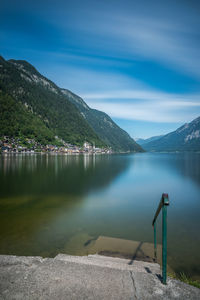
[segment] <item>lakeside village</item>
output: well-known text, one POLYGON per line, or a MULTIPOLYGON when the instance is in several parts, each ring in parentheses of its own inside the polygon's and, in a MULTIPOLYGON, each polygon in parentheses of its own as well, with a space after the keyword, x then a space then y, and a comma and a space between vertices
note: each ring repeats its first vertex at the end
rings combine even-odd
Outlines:
POLYGON ((23 141, 19 138, 10 138, 6 136, 4 136, 0 141, 0 153, 52 153, 52 154, 56 153, 75 154, 111 154, 113 149, 109 148, 96 148, 95 145, 92 145, 87 142, 84 142, 83 146, 81 147, 74 145, 69 144, 65 142, 62 139, 62 142, 63 146, 49 145, 43 145, 37 142, 33 139, 25 139, 25 141, 23 141))

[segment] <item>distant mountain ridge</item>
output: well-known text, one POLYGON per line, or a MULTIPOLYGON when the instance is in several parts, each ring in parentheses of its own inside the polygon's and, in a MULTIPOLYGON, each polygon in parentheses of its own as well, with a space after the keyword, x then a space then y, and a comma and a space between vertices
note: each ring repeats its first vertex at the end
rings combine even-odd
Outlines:
POLYGON ((197 118, 190 122, 185 124, 174 131, 165 135, 162 137, 153 141, 143 144, 143 148, 148 151, 153 151, 157 152, 162 151, 200 151, 200 117, 197 117, 197 118))
MULTIPOLYGON (((39 73, 32 65, 25 61, 21 60, 11 60, 7 61, 0 57, 0 114, 1 118, 0 125, 0 136, 6 135, 10 136, 15 135, 20 135, 37 139, 44 144, 53 143, 57 142, 56 138, 74 144, 81 145, 86 141, 99 147, 111 147, 116 151, 143 151, 141 147, 135 143, 135 141, 129 137, 129 135, 120 128, 107 115, 115 130, 117 127, 119 136, 124 132, 124 138, 117 143, 111 138, 117 134, 114 131, 110 130, 110 138, 107 134, 105 137, 95 130, 95 124, 92 126, 83 113, 78 109, 78 105, 73 103, 74 99, 79 99, 80 104, 82 100, 82 106, 91 110, 83 100, 71 92, 67 95, 54 83, 39 73)), ((101 115, 105 114, 101 112, 97 113, 101 115)))
POLYGON ((138 138, 134 140, 138 143, 138 144, 142 146, 143 145, 147 144, 148 143, 156 140, 159 139, 165 135, 160 135, 158 136, 154 136, 146 139, 138 138))

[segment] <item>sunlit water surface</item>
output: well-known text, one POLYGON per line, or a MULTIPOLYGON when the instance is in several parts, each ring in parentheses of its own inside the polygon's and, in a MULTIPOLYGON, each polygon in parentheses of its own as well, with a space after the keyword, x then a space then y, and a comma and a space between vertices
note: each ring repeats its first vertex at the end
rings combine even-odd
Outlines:
MULTIPOLYGON (((57 155, 0 155, 0 254, 55 256, 57 253, 80 254, 83 246, 83 240, 95 239, 100 235, 140 241, 153 242, 153 232, 151 223, 162 193, 167 192, 170 198, 170 205, 168 209, 168 263, 177 272, 181 271, 195 278, 200 278, 200 154, 185 153, 164 154, 142 153, 144 154, 120 155, 77 156, 57 155)), ((161 243, 161 229, 158 236, 161 243)))

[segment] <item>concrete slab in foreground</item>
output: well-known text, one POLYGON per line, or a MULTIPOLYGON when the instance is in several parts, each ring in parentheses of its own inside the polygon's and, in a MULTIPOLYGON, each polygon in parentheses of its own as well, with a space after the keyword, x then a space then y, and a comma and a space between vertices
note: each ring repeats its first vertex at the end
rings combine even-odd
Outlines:
POLYGON ((200 299, 200 290, 176 280, 168 279, 168 286, 163 286, 159 279, 160 271, 159 265, 152 263, 140 261, 131 261, 126 259, 114 258, 96 255, 91 255, 83 257, 60 254, 56 258, 27 257, 5 256, 0 254, 0 299, 54 299, 58 300, 67 299, 109 299, 107 300, 116 299, 138 299, 200 299))

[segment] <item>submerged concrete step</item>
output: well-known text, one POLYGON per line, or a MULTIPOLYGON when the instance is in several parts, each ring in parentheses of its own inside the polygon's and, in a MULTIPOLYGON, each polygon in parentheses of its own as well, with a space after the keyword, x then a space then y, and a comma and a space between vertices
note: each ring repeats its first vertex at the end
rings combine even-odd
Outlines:
MULTIPOLYGON (((101 255, 130 259, 135 260, 140 260, 150 262, 154 262, 154 245, 151 243, 140 241, 128 240, 117 238, 103 236, 99 236, 92 247, 90 249, 90 253, 97 253, 101 255)), ((162 246, 159 243, 157 246, 157 257, 158 263, 161 263, 162 246)))
POLYGON ((138 272, 142 272, 146 273, 148 272, 154 274, 160 274, 160 268, 159 264, 140 261, 117 258, 102 256, 98 255, 78 256, 72 256, 64 254, 60 254, 55 257, 55 260, 59 260, 68 262, 79 263, 88 265, 92 265, 100 267, 105 267, 114 269, 125 270, 133 271, 138 272))

